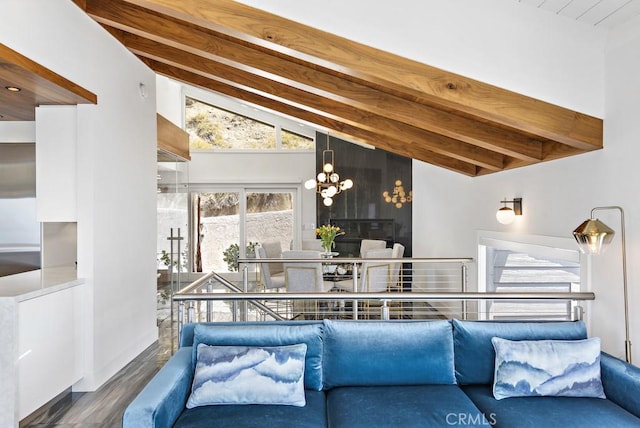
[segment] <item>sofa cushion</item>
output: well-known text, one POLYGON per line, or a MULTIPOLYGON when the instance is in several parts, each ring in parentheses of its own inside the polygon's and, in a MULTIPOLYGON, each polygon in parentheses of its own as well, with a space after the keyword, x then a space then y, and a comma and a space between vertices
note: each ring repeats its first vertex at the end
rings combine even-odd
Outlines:
POLYGON ((320 322, 313 324, 278 324, 260 325, 256 324, 248 325, 237 324, 233 325, 226 324, 216 325, 196 325, 194 331, 194 345, 193 360, 195 364, 197 346, 202 343, 206 345, 261 346, 277 346, 292 345, 304 343, 307 347, 305 362, 304 380, 305 388, 317 390, 322 390, 322 359, 323 339, 322 334, 323 326, 320 322))
MULTIPOLYGON (((227 326, 238 325, 238 322, 227 321, 217 322, 197 322, 187 323, 183 325, 180 331, 179 343, 179 347, 193 346, 195 329, 196 326, 227 326)), ((296 320, 292 321, 288 320, 282 321, 250 321, 242 322, 242 326, 269 325, 308 325, 313 324, 317 325, 322 323, 321 321, 313 320, 296 320)))
POLYGON ((493 337, 497 337, 510 340, 574 340, 587 338, 586 327, 582 321, 566 322, 520 322, 464 321, 453 319, 453 335, 455 351, 455 372, 458 383, 463 384, 493 384, 495 353, 491 340, 493 337))
POLYGON ((427 321, 413 322, 391 321, 342 321, 324 320, 325 332, 324 355, 324 388, 348 386, 414 385, 423 384, 455 384, 451 324, 447 321, 427 321))
POLYGON ((493 394, 496 399, 524 396, 560 396, 605 398, 600 373, 600 338, 567 341, 563 340, 512 341, 495 337, 492 340, 496 354, 493 394))
POLYGON ((340 387, 326 391, 327 400, 328 426, 333 428, 346 427, 352 428, 417 427, 479 426, 486 427, 490 425, 485 417, 457 385, 415 385, 413 386, 386 386, 340 387))
POLYGON ((285 427, 308 428, 326 428, 326 402, 324 392, 320 391, 305 390, 305 399, 307 404, 303 407, 270 405, 241 405, 203 406, 185 410, 180 416, 173 427, 178 428, 213 428, 217 427, 252 428, 258 426, 262 428, 281 428, 285 427))
POLYGON ((491 385, 469 385, 461 387, 464 391, 490 422, 495 420, 495 425, 501 427, 536 428, 543 427, 547 428, 586 427, 640 427, 640 419, 630 413, 610 400, 594 398, 574 397, 519 397, 502 400, 497 400, 493 397, 491 385))
POLYGON ((303 375, 306 345, 302 344, 272 347, 220 346, 198 345, 197 360, 191 394, 185 407, 190 408, 204 405, 233 404, 264 404, 305 406, 303 375))

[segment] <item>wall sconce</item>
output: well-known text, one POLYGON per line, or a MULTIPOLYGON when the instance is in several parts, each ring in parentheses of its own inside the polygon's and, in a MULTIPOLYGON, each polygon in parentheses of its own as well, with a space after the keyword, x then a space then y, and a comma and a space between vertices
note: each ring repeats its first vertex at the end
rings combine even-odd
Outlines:
POLYGON ((591 210, 591 216, 581 224, 573 231, 573 235, 577 242, 581 251, 586 254, 592 254, 597 255, 606 249, 613 239, 615 232, 599 220, 593 217, 594 212, 598 210, 617 210, 620 212, 621 224, 621 238, 623 281, 624 314, 625 330, 625 356, 628 363, 632 363, 631 350, 631 345, 629 329, 629 314, 628 303, 627 280, 626 255, 625 224, 623 208, 616 206, 604 206, 602 207, 596 207, 591 210))
POLYGON ((515 217, 522 215, 522 198, 515 198, 510 201, 506 200, 499 201, 505 205, 496 212, 496 218, 499 223, 504 224, 510 224, 514 221, 515 217), (513 208, 507 207, 507 204, 513 204, 513 208))
POLYGON ((386 203, 393 203, 396 208, 401 208, 404 203, 411 203, 413 195, 411 189, 407 195, 402 184, 402 180, 397 179, 394 184, 394 188, 392 194, 388 191, 384 191, 382 195, 386 203))

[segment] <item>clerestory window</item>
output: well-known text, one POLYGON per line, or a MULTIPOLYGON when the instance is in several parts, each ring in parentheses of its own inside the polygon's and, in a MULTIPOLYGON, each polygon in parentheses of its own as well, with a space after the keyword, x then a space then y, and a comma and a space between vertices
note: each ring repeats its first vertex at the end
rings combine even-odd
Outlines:
POLYGON ((304 132, 289 129, 301 125, 271 116, 263 112, 249 109, 257 118, 235 112, 230 108, 225 108, 190 97, 185 96, 185 129, 190 135, 190 149, 201 150, 249 150, 253 151, 304 150, 314 150, 314 133, 308 129, 304 132))

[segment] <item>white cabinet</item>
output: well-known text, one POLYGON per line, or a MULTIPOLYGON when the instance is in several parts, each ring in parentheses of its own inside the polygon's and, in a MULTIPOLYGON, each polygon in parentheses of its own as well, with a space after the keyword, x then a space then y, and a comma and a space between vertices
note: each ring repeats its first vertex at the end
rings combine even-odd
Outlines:
POLYGON ((36 189, 37 219, 41 222, 77 222, 77 106, 41 106, 36 108, 36 189))
POLYGON ((18 306, 18 404, 19 420, 24 418, 81 379, 82 371, 81 287, 72 287, 63 290, 20 302, 18 306))
POLYGON ((79 381, 83 375, 84 366, 83 349, 84 329, 82 325, 84 280, 78 279, 75 265, 48 268, 0 277, 0 383, 0 428, 18 428, 19 421, 79 381))

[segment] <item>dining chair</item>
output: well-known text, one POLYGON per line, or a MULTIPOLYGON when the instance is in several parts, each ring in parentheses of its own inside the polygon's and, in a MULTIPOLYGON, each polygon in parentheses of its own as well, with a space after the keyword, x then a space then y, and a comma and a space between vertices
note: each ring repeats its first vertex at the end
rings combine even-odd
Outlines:
POLYGON ((262 282, 265 290, 277 290, 285 287, 285 281, 284 270, 274 273, 272 268, 275 264, 276 268, 279 265, 282 270, 282 263, 275 263, 259 262, 260 259, 268 259, 267 254, 264 247, 260 246, 256 248, 255 254, 259 264, 262 277, 262 282))
MULTIPOLYGON (((269 241, 264 241, 261 245, 265 252, 267 258, 273 259, 277 259, 282 257, 282 249, 280 241, 274 240, 269 241)), ((282 263, 271 263, 270 265, 271 275, 279 274, 284 272, 282 263)))
MULTIPOLYGON (((358 271, 359 277, 357 281, 357 292, 372 292, 387 291, 390 279, 391 269, 391 265, 389 262, 367 261, 366 259, 378 258, 383 259, 388 259, 392 257, 392 248, 381 248, 367 251, 363 257, 364 260, 358 271)), ((353 291, 353 280, 349 279, 335 282, 335 287, 344 291, 353 291)))
MULTIPOLYGON (((360 282, 358 287, 360 292, 383 292, 388 291, 391 282, 391 276, 392 264, 388 262, 368 261, 364 261, 362 265, 361 272, 360 282)), ((365 255, 364 259, 388 259, 392 257, 392 248, 369 250, 365 255)))
MULTIPOLYGON (((285 260, 283 263, 286 288, 288 292, 300 293, 309 292, 327 292, 331 288, 332 284, 325 284, 323 279, 322 264, 320 261, 321 255, 321 251, 305 250, 292 250, 283 252, 282 256, 285 260), (315 259, 314 261, 304 262, 287 262, 286 259, 315 259)), ((307 300, 293 300, 293 307, 294 313, 292 317, 315 318, 309 314, 317 314, 318 310, 318 301, 311 302, 307 300)))
POLYGON ((304 250, 323 251, 322 245, 322 241, 319 239, 303 239, 302 241, 302 245, 301 249, 304 250))
POLYGON ((386 240, 362 239, 360 246, 360 257, 365 258, 366 253, 371 250, 384 249, 386 246, 386 240))
MULTIPOLYGON (((402 262, 392 263, 391 268, 389 286, 390 289, 397 289, 402 292, 402 286, 400 278, 400 274, 402 262)), ((398 243, 394 243, 391 257, 395 259, 401 259, 404 254, 405 248, 402 244, 398 243)))

